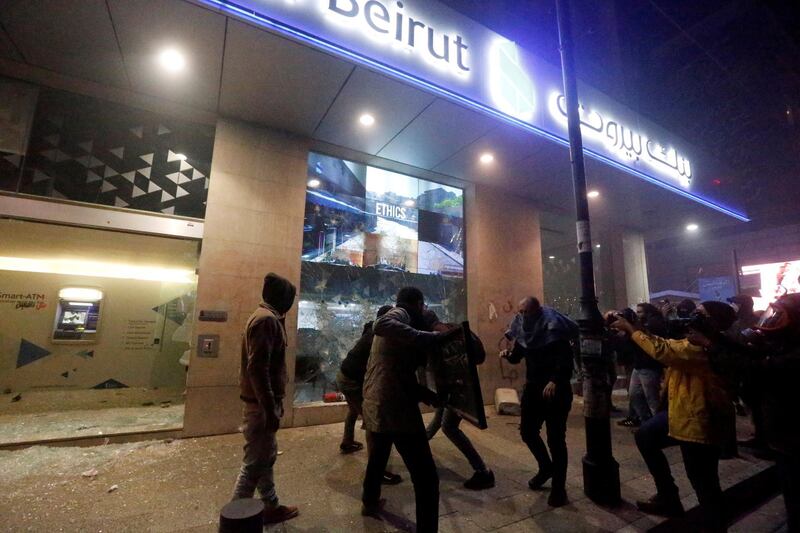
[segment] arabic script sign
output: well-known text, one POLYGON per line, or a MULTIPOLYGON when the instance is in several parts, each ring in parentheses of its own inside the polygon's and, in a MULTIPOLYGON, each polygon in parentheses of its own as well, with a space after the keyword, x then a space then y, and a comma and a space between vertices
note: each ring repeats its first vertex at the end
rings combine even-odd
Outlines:
MULTIPOLYGON (((689 159, 678 153, 676 149, 663 145, 639 131, 596 110, 580 105, 579 110, 582 133, 588 142, 601 143, 608 149, 633 162, 642 161, 654 169, 678 181, 683 186, 687 188, 691 185, 692 171, 689 159)), ((566 126, 567 122, 566 104, 564 95, 558 92, 553 92, 550 97, 549 105, 552 116, 566 126)))

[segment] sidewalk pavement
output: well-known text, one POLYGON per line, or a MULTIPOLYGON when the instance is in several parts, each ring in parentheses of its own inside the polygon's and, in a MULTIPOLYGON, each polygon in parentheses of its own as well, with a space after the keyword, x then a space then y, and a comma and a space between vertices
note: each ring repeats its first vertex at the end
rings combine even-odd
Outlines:
MULTIPOLYGON (((116 444, 86 448, 35 447, 16 451, 0 451, 0 484, 5 488, 0 497, 0 531, 99 531, 122 532, 169 531, 216 532, 219 510, 229 499, 241 458, 242 435, 228 435, 208 438, 116 444)), ((615 509, 597 507, 582 494, 581 459, 585 449, 581 399, 576 398, 569 421, 568 444, 570 451, 568 481, 569 505, 555 510, 546 505, 548 491, 529 491, 527 481, 536 471, 535 462, 518 436, 519 417, 494 416, 489 408, 489 430, 481 431, 465 423, 461 425, 496 475, 497 487, 483 492, 467 491, 461 484, 472 474, 466 461, 440 431, 431 443, 440 474, 440 529, 443 533, 516 532, 562 532, 644 531, 662 521, 658 518, 638 512, 633 501, 651 496, 655 489, 633 442, 631 431, 612 424, 613 453, 619 463, 624 503, 615 509)), ((392 455, 391 468, 406 479, 401 485, 384 488, 388 515, 385 521, 360 517, 360 484, 366 462, 366 451, 344 456, 338 452, 343 424, 281 430, 278 437, 281 452, 276 467, 276 484, 283 503, 300 506, 300 517, 284 524, 271 527, 271 531, 346 532, 412 531, 414 503, 412 485, 399 457, 392 455)), ((770 463, 747 456, 720 463, 721 482, 724 489, 766 468, 770 463)), ((685 475, 677 448, 667 451, 686 508, 698 503, 685 475)), ((773 505, 756 517, 766 532, 776 530, 786 522, 779 506, 773 505)))

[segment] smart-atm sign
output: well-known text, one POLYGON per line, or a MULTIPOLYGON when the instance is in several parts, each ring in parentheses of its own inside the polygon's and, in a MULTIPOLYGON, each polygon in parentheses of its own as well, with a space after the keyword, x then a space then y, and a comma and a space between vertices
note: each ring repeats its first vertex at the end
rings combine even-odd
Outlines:
MULTIPOLYGON (((510 41, 454 11, 430 0, 207 0, 199 0, 221 10, 259 24, 265 28, 322 49, 539 134, 566 145, 567 125, 560 70, 520 48, 510 41)), ((738 219, 747 220, 744 216, 690 192, 695 168, 686 148, 662 129, 590 87, 580 85, 579 91, 581 98, 580 114, 586 154, 738 219)))

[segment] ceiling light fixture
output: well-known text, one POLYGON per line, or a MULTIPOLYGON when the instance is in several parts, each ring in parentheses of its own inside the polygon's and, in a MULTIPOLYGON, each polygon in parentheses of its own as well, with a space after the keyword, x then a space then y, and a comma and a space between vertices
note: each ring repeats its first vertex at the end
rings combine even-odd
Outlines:
POLYGON ((587 193, 587 197, 590 198, 596 198, 600 196, 600 192, 596 190, 592 190, 587 193))
POLYGON ((479 159, 482 164, 489 164, 493 162, 494 160, 494 155, 491 153, 487 152, 482 154, 481 155, 479 159))
MULTIPOLYGON (((0 257, 0 270, 79 276, 126 279, 133 280, 184 283, 196 283, 197 277, 194 269, 165 267, 157 265, 146 265, 123 263, 114 263, 77 259, 66 259, 59 257, 48 258, 0 257)), ((99 291, 88 293, 79 291, 75 292, 70 289, 70 292, 59 292, 59 298, 70 300, 88 300, 87 296, 97 297, 99 291)))
POLYGON ((368 127, 372 126, 375 122, 375 120, 374 116, 368 113, 364 113, 359 117, 359 121, 362 126, 368 127))
POLYGON ((548 255, 548 259, 552 260, 556 258, 555 257, 554 255, 550 255, 549 257, 548 255))
POLYGON ((311 188, 316 188, 320 186, 321 184, 320 180, 316 179, 312 179, 308 181, 307 185, 311 188))
POLYGON ((415 201, 411 199, 408 199, 403 202, 403 203, 404 206, 408 207, 412 207, 415 205, 415 201))
POLYGON ((184 55, 176 49, 172 48, 162 50, 158 57, 159 64, 166 70, 175 73, 185 70, 186 62, 184 55))
POLYGON ((595 249, 596 247, 597 249, 601 248, 601 243, 600 245, 599 243, 595 245, 595 249))
POLYGON ((686 230, 689 232, 695 232, 699 230, 699 225, 695 223, 691 223, 686 226, 686 230))

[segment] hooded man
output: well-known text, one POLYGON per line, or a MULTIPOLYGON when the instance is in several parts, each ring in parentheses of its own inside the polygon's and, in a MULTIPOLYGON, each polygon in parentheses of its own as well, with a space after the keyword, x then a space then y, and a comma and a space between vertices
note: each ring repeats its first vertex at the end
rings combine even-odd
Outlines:
POLYGON ((521 402, 522 408, 520 430, 522 439, 528 446, 538 463, 539 471, 528 483, 531 490, 539 490, 548 479, 552 478, 552 489, 547 503, 555 508, 567 504, 567 496, 565 488, 567 466, 566 425, 573 398, 570 382, 573 370, 573 351, 570 342, 578 337, 579 330, 577 324, 554 309, 542 306, 537 298, 529 297, 520 302, 519 313, 506 334, 507 338, 515 340, 512 351, 504 351, 499 355, 515 365, 525 358, 526 364, 526 383, 521 402), (547 425, 547 448, 539 434, 543 424, 547 425))
POLYGON ((438 530, 438 509, 439 499, 438 476, 429 445, 419 405, 420 400, 430 404, 437 403, 436 396, 432 391, 418 384, 416 370, 425 364, 429 348, 447 341, 461 331, 456 329, 451 332, 427 332, 423 315, 425 309, 423 293, 417 287, 404 287, 398 293, 395 307, 373 323, 374 338, 365 376, 363 392, 363 419, 367 433, 368 463, 363 485, 362 514, 366 516, 378 516, 384 502, 381 498, 381 482, 392 445, 397 449, 409 471, 415 492, 417 532, 430 533, 438 530))
POLYGON ((265 277, 262 292, 262 302, 248 319, 241 346, 240 385, 240 397, 244 403, 244 414, 243 433, 245 437, 244 456, 240 473, 235 486, 233 499, 252 498, 257 487, 265 506, 262 520, 265 524, 282 522, 297 516, 299 512, 297 507, 280 505, 274 484, 273 468, 278 452, 276 436, 284 411, 283 404, 287 380, 285 357, 287 339, 284 321, 286 314, 293 304, 296 292, 295 286, 287 280, 272 272, 265 277))
MULTIPOLYGON (((355 426, 358 416, 362 415, 363 405, 363 383, 374 337, 373 328, 374 321, 369 321, 364 326, 361 336, 342 362, 337 377, 337 384, 344 395, 348 405, 348 412, 344 424, 344 433, 340 448, 341 453, 346 454, 353 453, 362 449, 364 444, 355 441, 355 426)), ((400 475, 386 471, 383 476, 382 483, 388 485, 398 484, 403 481, 400 475)), ((392 309, 392 305, 383 305, 377 312, 376 318, 380 318, 392 309)))

